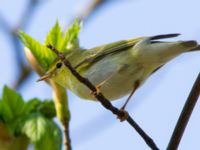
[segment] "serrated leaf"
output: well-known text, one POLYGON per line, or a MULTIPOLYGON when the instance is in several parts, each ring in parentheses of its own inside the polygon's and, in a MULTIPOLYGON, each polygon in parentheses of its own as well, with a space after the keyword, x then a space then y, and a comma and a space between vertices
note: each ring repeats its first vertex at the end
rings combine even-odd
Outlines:
POLYGON ((35 98, 31 99, 25 103, 24 112, 23 111, 24 115, 28 114, 32 112, 37 112, 37 106, 38 106, 42 103, 39 99, 35 98))
POLYGON ((40 141, 35 144, 34 149, 37 150, 45 150, 43 149, 50 150, 61 150, 62 146, 62 134, 61 130, 55 122, 48 120, 48 126, 46 130, 48 130, 45 135, 40 141))
POLYGON ((52 118, 56 116, 56 112, 53 100, 46 100, 42 102, 38 108, 38 111, 43 114, 46 118, 52 118))
POLYGON ((78 35, 81 28, 80 24, 79 24, 78 20, 75 20, 75 21, 71 26, 66 32, 64 37, 61 49, 61 51, 63 51, 67 49, 71 49, 77 47, 79 47, 79 44, 78 35))
POLYGON ((58 22, 57 22, 47 35, 46 38, 44 45, 41 44, 33 38, 22 31, 19 31, 19 36, 21 40, 27 48, 29 48, 31 52, 32 52, 36 59, 39 63, 44 69, 46 71, 48 70, 50 66, 53 62, 55 60, 56 56, 53 52, 46 47, 47 44, 50 44, 62 52, 65 52, 70 49, 74 48, 79 47, 79 43, 78 36, 80 29, 80 25, 77 19, 72 26, 68 29, 63 38, 63 34, 59 25, 58 22))
POLYGON ((1 111, 0 111, 5 122, 8 122, 17 117, 23 114, 24 104, 24 102, 22 98, 18 93, 11 89, 6 86, 5 86, 3 90, 3 94, 1 104, 1 111))
POLYGON ((56 55, 50 50, 46 47, 46 44, 45 46, 41 44, 33 38, 28 35, 22 31, 20 31, 19 34, 19 36, 21 40, 25 45, 27 47, 28 47, 35 57, 39 63, 45 70, 46 72, 53 61, 56 57, 56 55))
POLYGON ((47 35, 45 41, 45 45, 48 45, 49 44, 53 46, 57 49, 59 50, 61 48, 62 38, 62 32, 58 22, 58 20, 54 26, 47 35))
POLYGON ((62 136, 62 134, 60 128, 52 121, 54 120, 47 119, 42 115, 40 113, 37 113, 30 115, 25 122, 23 127, 22 129, 22 133, 24 133, 31 141, 34 144, 35 150, 41 150, 45 149, 52 150, 61 150, 62 136))
POLYGON ((27 117, 27 118, 22 128, 22 133, 24 133, 31 141, 32 142, 34 143, 40 141, 43 136, 44 136, 46 131, 45 130, 47 129, 45 129, 47 125, 47 122, 45 118, 38 113, 34 113, 27 117))

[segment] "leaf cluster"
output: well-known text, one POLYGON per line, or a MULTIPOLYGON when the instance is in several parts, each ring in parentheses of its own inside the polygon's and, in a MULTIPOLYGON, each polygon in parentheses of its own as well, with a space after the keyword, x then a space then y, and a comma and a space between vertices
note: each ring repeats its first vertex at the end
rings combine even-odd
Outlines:
POLYGON ((0 123, 6 126, 7 131, 10 136, 14 138, 12 139, 19 138, 25 135, 29 140, 30 142, 34 144, 34 149, 37 150, 41 150, 45 149, 52 150, 59 150, 61 149, 62 141, 61 129, 59 127, 52 119, 56 116, 54 104, 52 100, 46 100, 42 101, 36 98, 26 101, 22 98, 22 96, 15 91, 6 86, 5 86, 2 93, 2 96, 0 100, 0 123))
POLYGON ((77 19, 69 28, 66 32, 62 32, 61 28, 58 22, 56 22, 56 23, 52 29, 51 29, 47 35, 44 43, 42 44, 24 32, 23 31, 19 31, 19 36, 21 40, 27 48, 29 48, 32 53, 35 57, 36 59, 45 71, 47 71, 54 60, 55 60, 56 56, 53 52, 46 47, 46 45, 50 44, 60 51, 62 52, 66 52, 69 50, 79 46, 78 34, 79 34, 80 29, 80 25, 77 19))

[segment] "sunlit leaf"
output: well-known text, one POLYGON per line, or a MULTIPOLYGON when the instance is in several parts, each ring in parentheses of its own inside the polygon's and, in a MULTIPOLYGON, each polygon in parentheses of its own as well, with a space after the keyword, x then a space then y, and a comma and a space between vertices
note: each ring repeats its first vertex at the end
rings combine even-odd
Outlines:
POLYGON ((19 36, 21 40, 24 44, 27 48, 28 47, 35 57, 41 66, 46 70, 47 70, 53 61, 56 57, 56 55, 44 45, 41 44, 33 38, 22 31, 20 31, 19 34, 19 36))
POLYGON ((46 119, 38 113, 33 113, 35 114, 32 114, 28 117, 27 118, 23 126, 22 133, 24 133, 33 143, 37 142, 45 135, 47 123, 46 119))
POLYGON ((61 149, 62 137, 61 131, 59 127, 53 121, 53 120, 46 119, 44 116, 39 113, 35 113, 28 117, 24 124, 22 131, 31 141, 34 144, 35 150, 41 150, 45 149, 52 150, 59 150, 61 149))
POLYGON ((24 102, 22 98, 18 93, 11 89, 6 86, 5 86, 3 90, 3 94, 2 99, 0 105, 1 103, 1 109, 0 113, 1 111, 1 116, 2 116, 5 122, 7 122, 23 114, 24 104, 24 102))
POLYGON ((39 43, 38 41, 33 38, 22 31, 19 31, 19 36, 21 40, 27 48, 29 48, 31 52, 32 52, 36 59, 39 63, 44 69, 46 71, 48 70, 50 66, 53 62, 55 60, 56 56, 53 52, 46 47, 47 44, 50 44, 59 50, 59 51, 64 52, 69 51, 67 50, 72 49, 78 47, 79 47, 79 43, 78 36, 80 29, 80 25, 77 19, 66 32, 65 34, 62 32, 58 22, 57 22, 47 35, 45 40, 44 45, 39 43))
POLYGON ((46 129, 47 131, 45 135, 40 141, 36 143, 34 149, 37 150, 45 150, 43 149, 52 150, 61 150, 62 146, 62 133, 60 129, 56 123, 52 121, 48 120, 48 125, 46 129))
POLYGON ((79 40, 78 38, 79 32, 81 28, 81 26, 79 22, 77 21, 79 20, 75 20, 75 21, 69 28, 66 32, 64 37, 61 49, 63 51, 66 49, 71 49, 77 47, 79 47, 79 40))
POLYGON ((49 44, 53 46, 57 49, 60 50, 62 42, 62 32, 58 22, 56 22, 56 24, 54 26, 47 35, 45 41, 45 45, 48 45, 49 44))

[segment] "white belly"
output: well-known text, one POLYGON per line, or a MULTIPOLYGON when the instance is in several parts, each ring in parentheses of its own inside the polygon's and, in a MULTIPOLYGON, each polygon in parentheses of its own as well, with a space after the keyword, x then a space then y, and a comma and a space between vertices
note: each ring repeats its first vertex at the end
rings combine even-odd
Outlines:
MULTIPOLYGON (((112 55, 108 56, 92 65, 86 73, 81 75, 87 78, 96 86, 105 80, 107 81, 101 86, 100 90, 103 94, 104 96, 110 100, 115 100, 130 93, 133 88, 136 81, 140 81, 141 79, 143 82, 143 78, 145 78, 144 72, 144 68, 138 64, 134 58, 126 52, 127 53, 121 52, 123 53, 117 54, 119 57, 116 58, 116 55, 112 55), (124 59, 119 59, 122 58, 124 59)), ((80 83, 74 87, 72 91, 82 98, 86 99, 90 99, 94 100, 94 96, 92 96, 91 91, 84 85, 80 83)))

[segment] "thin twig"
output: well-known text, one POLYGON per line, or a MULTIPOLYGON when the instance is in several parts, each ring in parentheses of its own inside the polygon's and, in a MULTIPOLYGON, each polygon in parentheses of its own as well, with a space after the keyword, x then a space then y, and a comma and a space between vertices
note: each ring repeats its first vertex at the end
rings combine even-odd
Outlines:
POLYGON ((71 145, 71 141, 69 133, 69 121, 65 120, 63 123, 64 131, 64 136, 65 134, 64 138, 65 136, 64 140, 65 150, 71 150, 72 149, 71 145))
POLYGON ((111 0, 92 0, 94 1, 90 1, 92 2, 90 3, 80 12, 68 22, 69 23, 65 25, 64 29, 67 29, 69 25, 73 23, 74 21, 74 19, 78 19, 80 21, 84 21, 84 24, 86 24, 86 23, 103 5, 110 1, 111 0))
POLYGON ((107 2, 109 1, 107 0, 93 0, 87 7, 82 10, 84 11, 80 11, 82 12, 78 15, 78 19, 80 20, 84 20, 84 22, 92 16, 101 6, 107 2))
POLYGON ((18 37, 17 33, 18 29, 25 29, 31 21, 32 17, 36 11, 35 10, 37 9, 35 9, 41 2, 38 1, 40 0, 29 0, 29 1, 25 10, 22 14, 21 18, 17 24, 14 28, 12 28, 3 16, 0 15, 0 25, 5 33, 7 35, 8 35, 12 43, 15 56, 15 59, 17 67, 19 74, 16 79, 13 87, 16 89, 19 89, 28 78, 31 75, 32 71, 30 67, 22 60, 24 60, 22 56, 22 47, 18 38, 18 37))
POLYGON ((70 113, 68 105, 68 99, 67 94, 65 88, 62 87, 53 81, 50 81, 51 85, 53 89, 53 97, 56 110, 56 113, 57 117, 61 123, 63 128, 64 134, 64 150, 70 150, 72 149, 71 145, 71 141, 69 131, 70 115, 70 113))
POLYGON ((62 60, 65 65, 78 80, 89 88, 92 92, 96 98, 106 109, 110 110, 113 114, 117 115, 118 118, 123 118, 126 114, 126 121, 138 132, 141 137, 145 140, 146 144, 154 150, 158 150, 158 148, 151 138, 142 130, 139 126, 131 117, 128 113, 124 113, 124 111, 120 111, 118 108, 114 107, 108 99, 106 99, 102 93, 97 91, 96 87, 86 78, 82 77, 72 66, 70 62, 66 59, 64 54, 61 53, 56 49, 52 46, 51 45, 47 45, 47 47, 51 49, 59 58, 60 59, 62 60))
POLYGON ((14 28, 18 30, 18 29, 22 28, 24 29, 28 27, 28 26, 31 22, 34 14, 35 14, 37 6, 42 3, 40 1, 42 0, 29 0, 29 4, 28 2, 27 6, 22 14, 22 15, 19 21, 17 26, 14 28))
POLYGON ((0 30, 1 28, 3 32, 8 33, 9 33, 11 28, 9 24, 5 18, 0 14, 0 30))
POLYGON ((171 137, 170 141, 168 145, 167 150, 176 150, 178 147, 188 122, 189 122, 190 117, 199 97, 200 93, 200 72, 195 82, 189 95, 185 104, 178 120, 175 128, 171 137))

